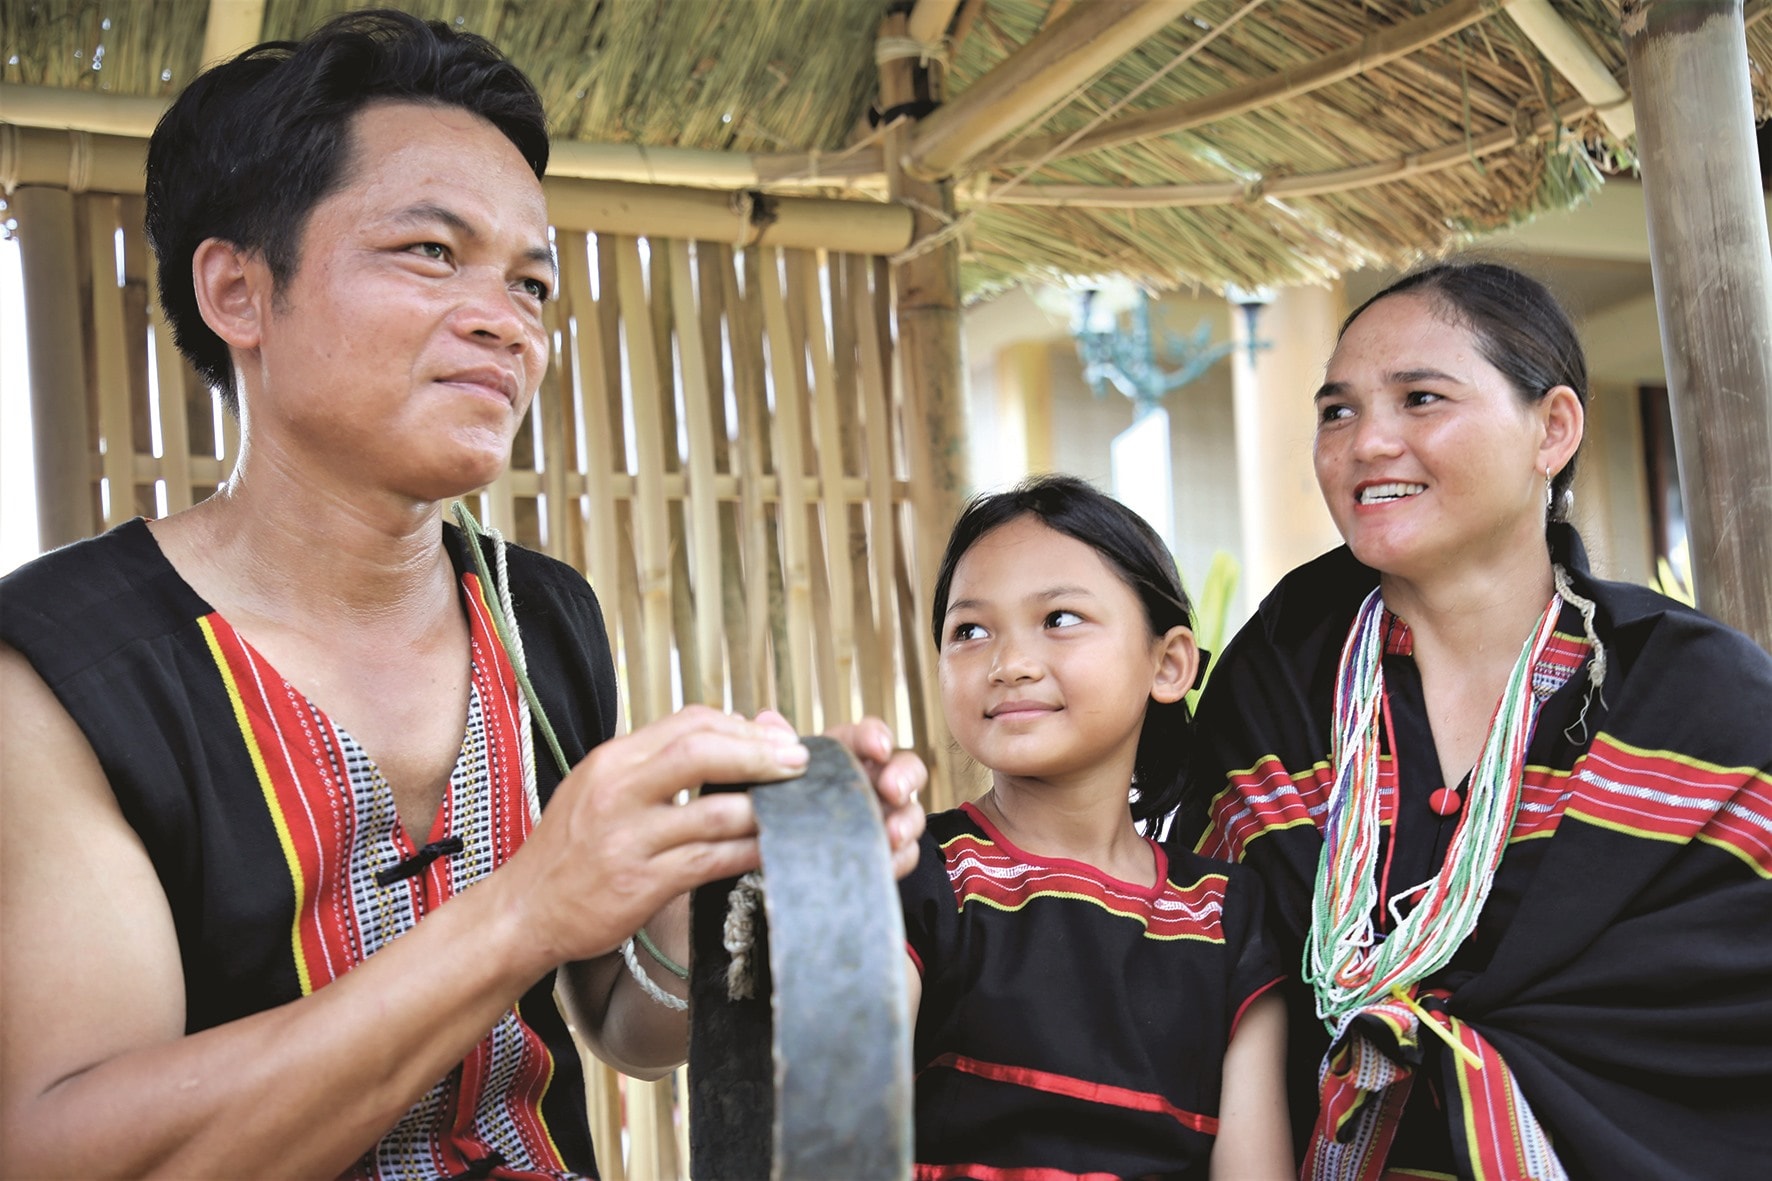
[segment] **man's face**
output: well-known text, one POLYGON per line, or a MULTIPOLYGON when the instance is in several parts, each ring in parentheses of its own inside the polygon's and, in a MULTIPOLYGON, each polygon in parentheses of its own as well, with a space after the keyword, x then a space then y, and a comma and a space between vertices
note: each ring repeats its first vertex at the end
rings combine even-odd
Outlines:
POLYGON ((549 355, 541 308, 556 284, 542 188, 517 149, 489 122, 460 108, 391 101, 372 104, 354 118, 344 184, 314 207, 302 234, 297 270, 265 312, 259 348, 249 358, 245 420, 254 452, 273 451, 312 479, 361 484, 408 500, 433 501, 482 487, 503 471, 512 438, 540 383, 549 355))

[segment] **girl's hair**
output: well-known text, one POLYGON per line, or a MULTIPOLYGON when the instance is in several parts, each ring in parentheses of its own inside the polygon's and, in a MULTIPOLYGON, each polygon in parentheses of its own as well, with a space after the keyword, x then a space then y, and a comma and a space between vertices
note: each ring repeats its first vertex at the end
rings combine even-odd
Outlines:
MULTIPOLYGON (((1447 321, 1470 330, 1484 359, 1504 376, 1528 405, 1540 402, 1553 387, 1570 386, 1585 410, 1590 395, 1585 354, 1567 313, 1544 285, 1512 267, 1485 261, 1454 261, 1434 265, 1406 274, 1363 303, 1342 323, 1338 340, 1361 314, 1384 298, 1412 292, 1429 298, 1447 321)), ((1574 455, 1553 478, 1551 520, 1565 520, 1576 466, 1574 455)))
MULTIPOLYGON (((940 566, 934 589, 932 635, 939 651, 954 573, 961 558, 982 536, 1026 515, 1093 548, 1139 597, 1153 635, 1162 635, 1175 626, 1193 627, 1192 609, 1179 578, 1174 559, 1152 527, 1130 509, 1084 481, 1071 476, 1049 475, 1032 478, 1007 491, 978 496, 967 505, 956 522, 940 566)), ((1171 703, 1148 702, 1135 760, 1131 810, 1134 821, 1151 821, 1172 811, 1179 799, 1181 774, 1191 741, 1191 720, 1185 696, 1171 703)))

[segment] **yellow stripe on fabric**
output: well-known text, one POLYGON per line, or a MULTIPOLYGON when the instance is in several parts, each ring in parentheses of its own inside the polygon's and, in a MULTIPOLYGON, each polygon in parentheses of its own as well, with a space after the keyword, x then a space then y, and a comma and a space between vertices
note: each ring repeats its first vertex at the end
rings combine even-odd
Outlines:
POLYGON ((313 990, 301 938, 301 917, 305 906, 306 882, 287 823, 238 685, 209 619, 205 617, 198 621, 230 698, 237 724, 246 746, 290 872, 294 894, 294 911, 291 931, 292 953, 302 995, 310 995, 313 990))
MULTIPOLYGON (((556 1075, 555 1060, 551 1046, 536 1032, 536 1041, 540 1045, 547 1064, 547 1076, 543 1081, 534 1105, 534 1114, 549 1147, 554 1163, 564 1166, 564 1157, 549 1127, 545 1114, 545 1098, 556 1075)), ((520 1003, 512 1007, 521 1023, 533 1033, 535 1029, 523 1019, 520 1003)), ((589 1084, 587 1078, 586 1083, 587 1093, 589 1084)), ((556 982, 556 990, 561 986, 556 982)))
POLYGON ((1695 834, 1672 834, 1639 828, 1619 822, 1604 819, 1583 811, 1571 805, 1563 811, 1565 819, 1574 819, 1584 823, 1641 839, 1652 840, 1675 844, 1687 844, 1695 834))
MULTIPOLYGON (((1472 1181, 1511 1181, 1524 1174, 1519 1157, 1519 1118, 1511 1072, 1502 1058, 1476 1035, 1489 1052, 1486 1064, 1474 1066, 1458 1058, 1454 1069, 1458 1081, 1468 1159, 1473 1170, 1472 1181), (1494 1138, 1493 1145, 1498 1152, 1506 1145, 1511 1145, 1515 1153, 1516 1168, 1513 1173, 1498 1176, 1485 1168, 1478 1128, 1490 1122, 1486 1114, 1479 1119, 1473 1100, 1473 1083, 1479 1079, 1491 1095, 1499 1095, 1506 1106, 1505 1122, 1510 1134, 1494 1138)), ((1462 1042, 1461 1032, 1466 1026, 1460 1019, 1448 1015, 1451 1033, 1462 1042)))
POLYGON ((1746 850, 1735 844, 1715 836, 1699 833, 1695 839, 1713 846, 1724 852, 1734 856, 1743 862, 1761 878, 1772 879, 1772 868, 1764 865, 1746 850))

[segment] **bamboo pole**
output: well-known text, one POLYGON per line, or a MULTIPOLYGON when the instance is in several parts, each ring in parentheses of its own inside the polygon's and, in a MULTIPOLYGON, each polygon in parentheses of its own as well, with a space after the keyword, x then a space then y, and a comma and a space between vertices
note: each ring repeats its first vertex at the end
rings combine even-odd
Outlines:
POLYGON ((1611 133, 1622 142, 1635 133, 1635 116, 1631 100, 1590 46, 1557 14, 1548 0, 1508 0, 1506 7, 1509 16, 1558 73, 1585 99, 1594 106, 1597 115, 1611 133))
POLYGON ((911 40, 928 45, 937 43, 945 34, 959 5, 961 0, 917 0, 907 20, 907 35, 911 40))
MULTIPOLYGON (((1072 9, 919 124, 904 151, 897 156, 888 150, 888 166, 928 179, 952 176, 985 151, 1191 8, 1199 0, 1098 0, 1072 9)), ((895 38, 905 36, 906 23, 899 17, 889 17, 895 38)), ((887 63, 908 68, 908 62, 887 63)))
MULTIPOLYGON (((896 368, 904 445, 910 464, 912 517, 909 539, 916 549, 904 553, 914 617, 924 618, 945 537, 968 491, 966 407, 959 318, 959 251, 957 242, 943 233, 954 214, 952 182, 921 180, 899 166, 912 130, 899 126, 888 131, 887 147, 892 195, 915 210, 917 246, 903 255, 892 272, 900 364, 896 368)), ((932 797, 952 792, 954 765, 937 694, 922 691, 921 733, 929 746, 925 751, 936 782, 932 797)), ((881 67, 881 105, 888 108, 906 102, 914 91, 913 62, 898 59, 881 67)), ((903 35, 905 16, 896 13, 883 20, 882 37, 903 35)))
POLYGON ((1462 139, 1420 152, 1342 169, 1244 181, 1148 186, 1115 186, 1080 184, 1023 184, 987 193, 986 204, 1087 208, 1171 208, 1232 205, 1272 198, 1319 196, 1393 183, 1459 166, 1551 134, 1555 127, 1586 115, 1595 109, 1587 99, 1571 99, 1527 129, 1505 128, 1466 141, 1462 139))
MULTIPOLYGON (((772 245, 790 248, 824 248, 885 255, 901 249, 911 241, 912 219, 909 210, 880 201, 784 196, 549 176, 545 183, 551 217, 557 227, 614 234, 712 240, 740 245, 772 245)), ((142 193, 146 156, 146 139, 22 125, 7 110, 8 121, 0 124, 0 188, 34 185, 130 194, 142 193)))
POLYGON ((201 66, 204 70, 261 42, 265 0, 210 0, 201 57, 201 66))
POLYGON ((1299 69, 1290 69, 1173 106, 1125 115, 1109 121, 1057 151, 1069 135, 1059 134, 1030 137, 1000 163, 1007 166, 1033 164, 1057 150, 1056 160, 1183 131, 1296 98, 1351 77, 1355 77, 1435 43, 1494 14, 1502 0, 1452 0, 1424 14, 1363 37, 1360 42, 1321 57, 1299 69))
POLYGON ((15 190, 8 199, 19 224, 18 236, 27 310, 25 321, 32 417, 39 549, 47 550, 91 535, 94 524, 90 508, 91 446, 87 408, 87 379, 82 349, 69 347, 70 334, 83 322, 77 274, 69 262, 76 254, 76 229, 73 196, 60 189, 31 186, 15 190))
MULTIPOLYGON (((739 190, 783 186, 829 186, 879 181, 885 169, 878 146, 864 143, 837 151, 749 153, 650 145, 594 143, 565 139, 551 145, 548 177, 620 181, 644 184, 739 190)), ((22 127, 80 131, 146 141, 169 106, 167 99, 11 82, 0 83, 0 119, 22 127)), ((256 35, 212 56, 207 36, 203 59, 207 65, 253 45, 256 35)), ((212 0, 212 15, 217 3, 262 7, 262 0, 212 0)), ((223 34, 218 44, 235 38, 223 34)))
POLYGON ((1622 19, 1631 88, 1637 99, 1638 138, 1652 267, 1699 606, 1772 650, 1772 252, 1758 173, 1741 0, 1640 0, 1626 5, 1622 19))

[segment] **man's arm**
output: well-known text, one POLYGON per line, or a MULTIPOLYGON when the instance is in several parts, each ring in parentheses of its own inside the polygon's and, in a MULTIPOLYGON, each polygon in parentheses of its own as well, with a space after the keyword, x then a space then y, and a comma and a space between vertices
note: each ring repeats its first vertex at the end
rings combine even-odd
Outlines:
POLYGON ((0 1137, 8 1146, 0 1170, 16 1176, 101 1175, 251 1176, 336 1175, 368 1149, 423 1093, 448 1073, 527 988, 559 962, 604 955, 644 918, 698 883, 754 868, 757 854, 748 800, 731 794, 672 804, 681 788, 713 778, 780 778, 804 766, 805 750, 747 721, 693 710, 600 747, 569 776, 527 843, 494 875, 438 909, 400 939, 310 997, 196 1035, 184 1036, 184 980, 169 906, 145 850, 124 819, 86 739, 22 656, 0 647, 0 923, 9 945, 0 962, 0 1137))

